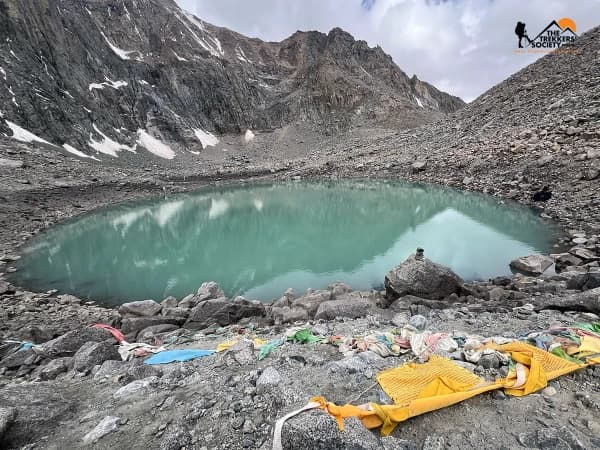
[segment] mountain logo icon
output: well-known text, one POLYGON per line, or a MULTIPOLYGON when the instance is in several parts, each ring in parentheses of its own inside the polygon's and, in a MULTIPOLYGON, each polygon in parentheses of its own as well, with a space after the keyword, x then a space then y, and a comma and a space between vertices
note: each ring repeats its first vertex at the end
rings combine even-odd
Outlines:
POLYGON ((528 36, 525 22, 518 21, 514 31, 518 38, 518 48, 524 48, 523 43, 523 39, 528 40, 525 46, 534 49, 542 49, 550 51, 559 48, 565 44, 573 42, 577 37, 576 31, 577 29, 575 21, 567 16, 558 20, 554 20, 547 25, 536 37, 532 39, 528 36))

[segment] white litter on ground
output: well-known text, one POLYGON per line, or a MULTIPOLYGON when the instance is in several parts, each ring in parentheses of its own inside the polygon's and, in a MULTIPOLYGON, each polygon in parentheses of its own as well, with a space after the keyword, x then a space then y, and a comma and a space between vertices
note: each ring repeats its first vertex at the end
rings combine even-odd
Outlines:
POLYGON ((145 148, 150 152, 160 157, 167 159, 173 159, 175 155, 174 151, 168 146, 152 136, 144 130, 140 129, 138 131, 138 138, 137 143, 145 148))
POLYGON ((49 142, 39 137, 10 121, 6 121, 7 124, 11 129, 13 133, 12 138, 19 141, 28 143, 33 142, 37 142, 44 143, 50 145, 54 145, 49 142))
POLYGON ((422 103, 419 98, 415 96, 415 99, 419 107, 424 108, 423 104, 422 103))
POLYGON ((90 92, 94 89, 103 89, 105 85, 106 86, 111 87, 115 89, 119 89, 121 87, 127 86, 128 84, 127 82, 123 81, 113 81, 108 78, 105 77, 106 81, 102 83, 91 83, 88 88, 90 92))
POLYGON ((90 140, 88 143, 88 145, 97 151, 114 157, 118 157, 117 151, 125 150, 136 154, 136 146, 130 147, 119 143, 113 140, 100 131, 94 123, 93 127, 96 133, 103 137, 103 141, 97 141, 93 138, 93 134, 90 132, 90 140))
POLYGON ((179 56, 174 50, 172 50, 173 54, 174 54, 178 61, 182 61, 187 62, 188 60, 184 58, 179 56))
POLYGON ((214 135, 209 132, 204 131, 200 129, 193 129, 194 133, 197 138, 201 143, 203 149, 204 149, 209 146, 215 146, 220 141, 214 135))
POLYGON ((134 53, 137 51, 126 51, 117 47, 110 42, 104 33, 102 31, 100 32, 111 49, 114 53, 122 59, 124 60, 128 60, 130 59, 129 55, 130 53, 134 53))
POLYGON ((244 141, 247 143, 251 141, 255 138, 255 134, 249 129, 245 132, 244 139, 244 141))

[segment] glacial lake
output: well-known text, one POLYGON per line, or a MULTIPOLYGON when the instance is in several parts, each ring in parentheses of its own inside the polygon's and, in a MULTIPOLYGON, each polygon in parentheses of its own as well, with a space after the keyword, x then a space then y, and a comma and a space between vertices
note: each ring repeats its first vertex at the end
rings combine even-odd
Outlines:
POLYGON ((424 248, 426 257, 450 267, 466 280, 480 280, 510 274, 509 262, 516 257, 550 251, 558 235, 552 225, 536 216, 530 209, 513 204, 504 204, 496 198, 433 186, 381 181, 337 181, 333 182, 300 182, 208 188, 197 192, 103 208, 56 226, 35 237, 22 250, 12 282, 39 292, 53 289, 109 305, 150 298, 159 301, 170 295, 180 298, 196 291, 202 282, 214 280, 220 284, 228 296, 242 295, 247 298, 267 301, 280 297, 290 286, 299 295, 308 288, 322 288, 339 279, 356 289, 382 288, 385 273, 420 247, 424 248))

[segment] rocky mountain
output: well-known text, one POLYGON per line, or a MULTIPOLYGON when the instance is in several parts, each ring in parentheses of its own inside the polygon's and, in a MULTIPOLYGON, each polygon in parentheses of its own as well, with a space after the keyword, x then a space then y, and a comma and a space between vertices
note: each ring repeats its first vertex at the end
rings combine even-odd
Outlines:
MULTIPOLYGON (((188 151, 195 153, 216 143, 222 134, 242 135, 247 130, 269 130, 296 123, 311 124, 326 132, 371 124, 385 125, 396 128, 413 127, 436 119, 463 106, 462 100, 442 92, 413 76, 409 78, 380 47, 372 48, 337 27, 326 34, 318 32, 298 32, 281 42, 266 42, 246 37, 227 29, 213 26, 182 10, 171 0, 0 0, 0 134, 27 142, 51 143, 75 155, 105 160, 124 155, 130 157, 142 147, 159 157, 171 159, 188 151)), ((254 136, 251 131, 244 136, 248 141, 254 136)))

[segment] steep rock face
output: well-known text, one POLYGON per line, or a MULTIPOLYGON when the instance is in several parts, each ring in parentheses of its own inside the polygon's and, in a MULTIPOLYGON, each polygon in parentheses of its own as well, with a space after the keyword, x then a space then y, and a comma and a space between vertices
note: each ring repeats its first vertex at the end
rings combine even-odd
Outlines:
POLYGON ((279 43, 268 43, 211 25, 182 10, 171 0, 63 0, 49 1, 27 0, 0 0, 0 134, 25 141, 43 140, 84 156, 132 156, 141 147, 160 157, 171 159, 184 150, 196 151, 215 142, 213 134, 242 133, 247 129, 271 129, 301 121, 313 123, 326 130, 342 129, 355 124, 385 123, 395 127, 412 127, 435 119, 462 106, 463 102, 415 78, 408 78, 380 48, 372 48, 338 28, 327 34, 316 32, 298 32, 279 43))

